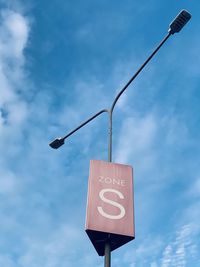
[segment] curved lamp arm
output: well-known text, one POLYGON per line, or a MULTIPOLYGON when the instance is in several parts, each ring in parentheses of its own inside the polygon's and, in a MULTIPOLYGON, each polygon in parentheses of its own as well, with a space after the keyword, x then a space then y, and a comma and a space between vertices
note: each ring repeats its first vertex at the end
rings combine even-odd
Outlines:
POLYGON ((104 109, 102 110, 97 113, 81 124, 76 128, 69 133, 67 135, 63 137, 57 138, 54 140, 49 144, 51 148, 57 149, 64 144, 65 139, 67 138, 74 133, 87 124, 101 114, 105 112, 110 112, 106 109, 104 109))

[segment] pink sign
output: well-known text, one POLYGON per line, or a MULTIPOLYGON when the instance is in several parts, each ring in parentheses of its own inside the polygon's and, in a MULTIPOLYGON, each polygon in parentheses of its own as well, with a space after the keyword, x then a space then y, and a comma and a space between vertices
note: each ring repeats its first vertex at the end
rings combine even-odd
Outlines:
POLYGON ((111 246, 111 250, 113 250, 128 242, 134 238, 134 225, 133 202, 133 171, 131 166, 113 163, 97 160, 90 160, 90 171, 88 189, 87 211, 86 220, 86 231, 97 251, 99 255, 104 255, 104 250, 105 242, 109 241, 111 246))

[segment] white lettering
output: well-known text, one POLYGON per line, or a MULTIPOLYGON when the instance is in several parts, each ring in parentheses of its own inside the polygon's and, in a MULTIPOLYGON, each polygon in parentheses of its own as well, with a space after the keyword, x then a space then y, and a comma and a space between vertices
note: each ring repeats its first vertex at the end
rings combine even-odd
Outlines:
POLYGON ((120 184, 121 180, 119 179, 117 179, 113 178, 113 184, 121 185, 120 184))
POLYGON ((121 186, 125 186, 126 185, 126 181, 125 180, 121 180, 121 186))
POLYGON ((108 177, 99 176, 99 182, 107 184, 111 184, 115 185, 115 184, 120 186, 124 186, 126 185, 126 181, 121 179, 112 178, 108 177))
POLYGON ((112 179, 108 177, 107 177, 105 178, 104 179, 105 183, 108 184, 112 183, 112 179))
POLYGON ((120 209, 120 213, 117 215, 113 215, 106 213, 103 209, 103 208, 98 206, 97 208, 100 214, 105 217, 109 219, 120 219, 124 217, 125 215, 125 211, 124 207, 120 204, 116 202, 106 198, 103 193, 110 192, 117 194, 120 198, 120 199, 124 199, 124 197, 122 193, 117 190, 113 189, 103 189, 99 192, 99 196, 101 199, 103 201, 120 209))
POLYGON ((102 176, 99 177, 99 182, 103 183, 104 181, 104 177, 102 176))

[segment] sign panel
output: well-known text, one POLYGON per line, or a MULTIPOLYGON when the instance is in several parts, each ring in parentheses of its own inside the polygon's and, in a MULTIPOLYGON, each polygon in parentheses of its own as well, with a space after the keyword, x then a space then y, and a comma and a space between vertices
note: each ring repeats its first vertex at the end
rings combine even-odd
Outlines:
POLYGON ((134 238, 134 225, 133 202, 133 171, 131 166, 97 160, 90 160, 90 171, 88 187, 87 212, 86 213, 86 231, 99 255, 104 255, 104 250, 105 242, 109 241, 111 246, 111 250, 113 250, 128 242, 134 238))

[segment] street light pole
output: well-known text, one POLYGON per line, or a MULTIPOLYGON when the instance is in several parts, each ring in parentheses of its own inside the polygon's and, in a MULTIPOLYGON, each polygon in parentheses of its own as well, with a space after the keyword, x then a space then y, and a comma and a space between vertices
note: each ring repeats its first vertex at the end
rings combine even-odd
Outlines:
MULTIPOLYGON (((112 126, 113 112, 116 104, 119 99, 124 92, 128 87, 134 80, 148 63, 168 39, 171 35, 180 31, 190 19, 192 15, 185 10, 182 10, 172 22, 169 28, 168 33, 165 37, 160 43, 146 60, 126 84, 120 91, 115 98, 112 104, 110 109, 102 109, 69 133, 63 137, 59 138, 56 139, 49 144, 52 148, 57 149, 64 144, 65 139, 66 139, 94 119, 103 113, 108 113, 109 122, 108 131, 108 161, 112 163, 112 126)), ((110 246, 109 239, 110 234, 108 234, 108 237, 105 243, 105 248, 104 252, 105 256, 104 265, 106 267, 110 267, 111 263, 111 250, 110 246)))

